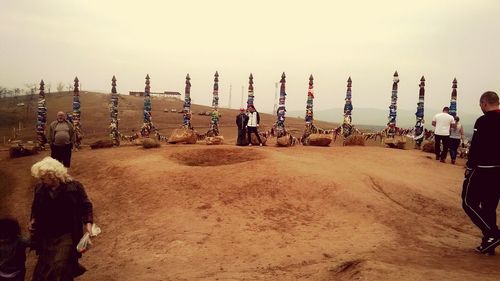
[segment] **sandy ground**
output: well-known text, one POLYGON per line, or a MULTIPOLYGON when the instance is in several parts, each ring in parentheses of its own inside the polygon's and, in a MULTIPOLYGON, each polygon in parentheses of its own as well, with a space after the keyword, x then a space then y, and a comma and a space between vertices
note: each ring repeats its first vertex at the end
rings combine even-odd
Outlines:
MULTIPOLYGON (((500 280, 500 256, 490 257, 475 254, 472 250, 480 240, 479 231, 473 227, 461 208, 460 194, 463 175, 463 161, 454 166, 433 160, 433 155, 413 150, 399 150, 377 147, 240 147, 225 145, 213 147, 198 145, 164 145, 160 148, 148 150, 134 146, 97 150, 84 149, 74 154, 70 173, 84 184, 94 205, 96 222, 104 232, 94 240, 95 247, 85 254, 81 261, 89 270, 80 280, 500 280)), ((30 166, 47 154, 9 160, 3 151, 0 164, 1 190, 0 214, 15 216, 26 226, 33 192, 29 175, 30 166)), ((28 272, 32 271, 36 255, 30 253, 28 257, 28 272)))

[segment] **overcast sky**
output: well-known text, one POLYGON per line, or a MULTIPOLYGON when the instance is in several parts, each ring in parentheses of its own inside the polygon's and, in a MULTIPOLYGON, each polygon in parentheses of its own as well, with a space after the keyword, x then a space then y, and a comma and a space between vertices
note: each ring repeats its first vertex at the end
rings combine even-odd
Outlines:
POLYGON ((458 110, 479 114, 478 95, 487 90, 500 91, 500 0, 442 1, 425 0, 415 1, 333 1, 211 0, 171 1, 75 0, 0 0, 0 86, 19 87, 43 79, 54 87, 58 82, 71 83, 76 75, 80 80, 84 90, 110 91, 111 76, 116 75, 119 93, 144 90, 144 77, 150 73, 152 91, 178 91, 183 93, 186 72, 191 76, 193 103, 210 105, 214 72, 219 70, 221 105, 227 107, 230 85, 232 85, 232 108, 240 107, 241 87, 245 86, 245 101, 249 72, 254 74, 256 108, 267 112, 273 108, 275 85, 284 70, 287 76, 287 109, 300 110, 305 108, 309 74, 315 77, 315 110, 343 107, 347 77, 352 76, 354 115, 357 107, 388 108, 390 100, 393 73, 396 69, 400 75, 398 107, 414 110, 418 99, 418 83, 423 74, 426 79, 426 107, 441 108, 449 103, 453 77, 458 79, 458 110))

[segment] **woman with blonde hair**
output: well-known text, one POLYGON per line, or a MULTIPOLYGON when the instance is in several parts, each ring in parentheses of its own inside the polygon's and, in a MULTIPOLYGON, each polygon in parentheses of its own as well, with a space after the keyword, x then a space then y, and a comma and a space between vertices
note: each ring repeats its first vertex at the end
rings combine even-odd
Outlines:
POLYGON ((32 233, 33 243, 37 253, 38 259, 33 275, 33 281, 52 280, 63 281, 72 280, 86 270, 78 264, 78 259, 81 255, 76 251, 76 246, 83 235, 84 225, 87 232, 92 233, 93 213, 93 208, 81 183, 71 178, 63 164, 49 156, 31 166, 31 174, 40 181, 35 185, 35 192, 32 207, 30 229, 32 233))

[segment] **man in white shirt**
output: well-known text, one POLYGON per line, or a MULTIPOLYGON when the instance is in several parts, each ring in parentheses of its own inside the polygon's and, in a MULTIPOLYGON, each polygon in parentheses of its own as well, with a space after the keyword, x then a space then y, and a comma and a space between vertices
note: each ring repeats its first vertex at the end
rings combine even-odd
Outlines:
POLYGON ((453 116, 449 114, 449 107, 444 107, 443 112, 435 115, 432 120, 432 126, 436 129, 434 130, 435 138, 435 148, 436 160, 440 160, 444 164, 446 159, 449 147, 449 143, 450 129, 455 126, 455 121, 453 116), (443 147, 441 151, 441 143, 443 147))
POLYGON ((251 137, 251 133, 255 134, 260 146, 262 146, 263 145, 257 129, 258 126, 259 128, 260 122, 260 116, 253 105, 248 106, 248 115, 247 132, 248 136, 249 146, 252 146, 251 137))

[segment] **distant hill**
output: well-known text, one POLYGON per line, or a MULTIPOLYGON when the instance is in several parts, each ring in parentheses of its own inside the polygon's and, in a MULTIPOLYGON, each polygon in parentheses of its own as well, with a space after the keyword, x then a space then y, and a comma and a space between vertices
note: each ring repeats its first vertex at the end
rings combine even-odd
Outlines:
MULTIPOLYGON (((386 124, 387 124, 388 110, 371 108, 354 108, 353 113, 353 120, 354 124, 361 128, 366 128, 376 130, 380 128, 385 128, 386 124)), ((330 122, 342 122, 343 117, 343 108, 331 108, 331 109, 315 111, 314 113, 315 119, 330 122)), ((398 109, 397 126, 404 128, 409 128, 415 126, 415 111, 413 111, 402 109, 398 109)), ((467 135, 471 135, 472 133, 474 122, 479 116, 472 114, 463 112, 459 112, 459 116, 462 124, 467 135)), ((430 109, 426 109, 425 114, 425 127, 428 129, 432 129, 431 121, 433 116, 442 110, 430 109)), ((286 113, 290 116, 304 116, 304 111, 289 111, 286 113)))
MULTIPOLYGON (((35 139, 36 110, 38 95, 21 96, 0 98, 0 143, 4 137, 8 140, 13 134, 13 128, 21 126, 21 138, 27 140, 35 139)), ((96 139, 109 138, 109 126, 110 122, 109 111, 110 93, 80 92, 82 129, 85 135, 84 144, 96 139)), ((179 127, 182 123, 182 112, 183 101, 176 98, 152 97, 152 121, 159 130, 160 134, 168 136, 172 130, 179 127), (174 108, 178 113, 171 112, 174 108)), ((119 96, 119 121, 120 131, 126 135, 131 135, 133 130, 140 130, 143 120, 143 98, 124 94, 119 96)), ((49 123, 55 119, 57 111, 72 112, 72 91, 46 94, 49 123)), ((221 116, 220 126, 221 132, 225 137, 234 138, 236 134, 235 116, 239 113, 236 109, 219 108, 221 116)), ((210 111, 212 107, 193 104, 192 109, 193 114, 192 123, 196 130, 203 133, 207 131, 210 123, 210 117, 198 113, 210 111)), ((286 121, 286 126, 291 133, 297 136, 302 134, 305 120, 289 116, 286 121)), ((261 130, 268 130, 274 123, 276 117, 269 114, 261 113, 261 130)), ((322 128, 329 129, 339 126, 335 124, 319 121, 315 124, 322 128)))
MULTIPOLYGON (((4 137, 9 138, 13 135, 13 127, 22 127, 22 139, 31 139, 35 138, 36 108, 38 95, 26 95, 22 96, 0 98, 0 143, 4 137)), ((109 110, 110 94, 104 93, 82 92, 80 97, 82 106, 82 127, 86 136, 84 142, 88 142, 94 138, 107 138, 109 133, 109 110)), ((183 101, 175 98, 168 98, 152 97, 153 109, 152 114, 154 123, 159 129, 161 134, 169 135, 171 131, 182 123, 182 114, 169 112, 171 109, 182 110, 183 101)), ((142 121, 143 98, 124 94, 120 95, 119 104, 120 131, 124 134, 131 135, 133 130, 141 129, 142 121)), ((373 130, 377 131, 385 128, 387 121, 387 110, 370 108, 355 108, 353 112, 353 122, 361 130, 373 130)), ((53 121, 57 111, 61 110, 67 112, 72 112, 72 93, 66 92, 46 94, 49 121, 53 121)), ((315 111, 316 126, 326 129, 335 128, 342 120, 343 108, 332 108, 331 109, 315 111)), ((221 132, 226 136, 233 137, 235 133, 234 117, 238 114, 238 110, 234 109, 220 108, 221 118, 221 132)), ((295 135, 300 136, 304 127, 304 111, 287 111, 286 127, 295 135)), ((197 113, 210 111, 212 107, 192 104, 193 117, 192 122, 195 128, 201 132, 209 128, 209 117, 197 113)), ((415 123, 414 111, 398 109, 398 126, 405 128, 413 127, 415 123)), ((474 123, 478 116, 466 113, 459 113, 467 135, 471 134, 474 123)), ((276 117, 270 114, 261 113, 262 121, 262 129, 269 129, 274 123, 276 117)), ((426 128, 431 129, 431 118, 439 110, 426 109, 426 128)))

